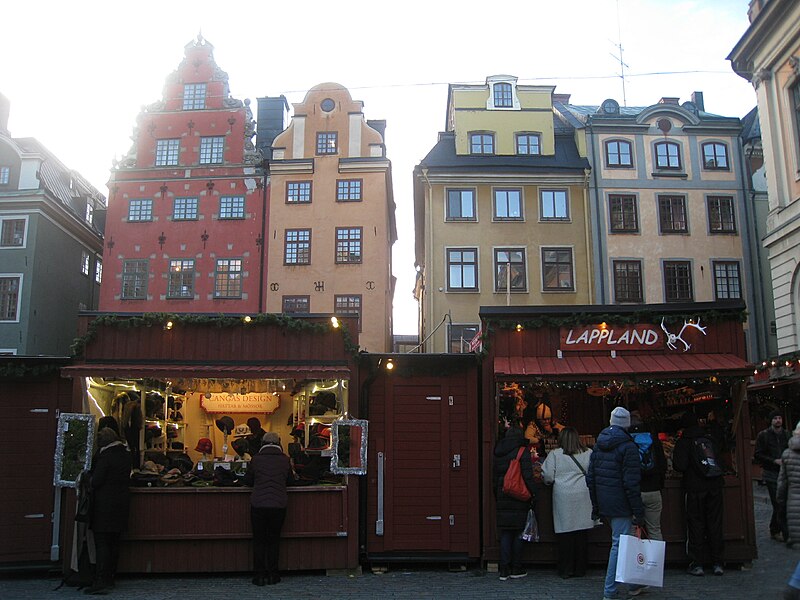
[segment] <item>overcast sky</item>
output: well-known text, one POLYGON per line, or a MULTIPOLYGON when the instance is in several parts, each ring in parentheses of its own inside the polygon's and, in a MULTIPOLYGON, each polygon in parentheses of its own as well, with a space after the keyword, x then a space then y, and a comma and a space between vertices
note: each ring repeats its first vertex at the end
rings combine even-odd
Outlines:
POLYGON ((433 146, 444 127, 448 83, 483 83, 488 75, 511 74, 525 84, 557 85, 556 92, 572 94, 571 103, 597 105, 609 97, 629 106, 648 106, 669 95, 686 102, 693 91, 704 91, 706 111, 740 118, 756 105, 752 86, 734 74, 725 58, 746 29, 748 0, 564 0, 557 2, 510 0, 503 2, 408 0, 397 2, 320 1, 288 2, 150 1, 15 1, 3 5, 3 32, 0 36, 0 91, 11 100, 10 132, 13 137, 36 137, 64 163, 90 180, 104 195, 112 160, 125 154, 131 146, 130 135, 141 107, 160 99, 165 79, 183 59, 183 47, 201 33, 214 46, 216 63, 228 73, 232 97, 256 101, 256 97, 285 95, 291 104, 302 101, 306 91, 318 83, 337 82, 349 88, 354 99, 363 101, 366 119, 385 119, 387 153, 392 162, 399 239, 394 248, 394 273, 399 280, 395 298, 395 334, 416 334, 416 309, 412 294, 414 280, 412 170, 433 146), (620 75, 620 41, 626 66, 625 95, 620 75))

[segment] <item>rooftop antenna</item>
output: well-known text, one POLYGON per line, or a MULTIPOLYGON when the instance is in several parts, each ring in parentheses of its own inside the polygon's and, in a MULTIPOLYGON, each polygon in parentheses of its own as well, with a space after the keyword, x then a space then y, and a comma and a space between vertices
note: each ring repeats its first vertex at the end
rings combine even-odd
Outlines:
POLYGON ((618 43, 611 42, 618 50, 618 56, 612 53, 609 54, 620 63, 620 72, 619 76, 622 82, 623 102, 623 106, 627 107, 625 76, 625 68, 631 68, 623 60, 623 48, 621 40, 621 30, 619 8, 619 0, 616 1, 617 13, 618 37, 618 43))

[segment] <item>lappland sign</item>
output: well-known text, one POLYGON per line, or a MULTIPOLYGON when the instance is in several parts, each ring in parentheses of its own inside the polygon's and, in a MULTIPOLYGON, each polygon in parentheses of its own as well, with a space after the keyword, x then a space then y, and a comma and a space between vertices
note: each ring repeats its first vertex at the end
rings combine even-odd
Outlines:
POLYGON ((696 330, 705 335, 705 327, 701 327, 699 322, 688 321, 683 324, 678 333, 671 332, 662 320, 660 327, 652 324, 639 324, 633 325, 611 326, 604 323, 600 324, 580 327, 560 327, 560 347, 562 351, 594 350, 599 351, 622 350, 663 350, 666 346, 669 350, 685 352, 691 348, 691 344, 685 338, 688 330, 696 330))

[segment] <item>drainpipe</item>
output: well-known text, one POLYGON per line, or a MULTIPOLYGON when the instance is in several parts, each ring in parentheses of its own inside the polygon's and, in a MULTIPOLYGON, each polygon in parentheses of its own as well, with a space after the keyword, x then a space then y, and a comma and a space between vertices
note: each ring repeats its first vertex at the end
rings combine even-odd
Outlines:
POLYGON ((261 165, 264 171, 262 179, 262 209, 261 238, 259 280, 259 289, 258 312, 263 314, 265 311, 264 306, 265 264, 267 240, 267 233, 266 229, 268 205, 267 200, 268 176, 269 162, 266 158, 261 165))
POLYGON ((590 151, 591 172, 592 184, 588 191, 593 191, 594 195, 593 214, 591 220, 596 229, 595 234, 594 247, 596 260, 598 277, 597 281, 598 289, 598 299, 601 304, 608 302, 606 291, 606 277, 605 242, 604 231, 605 223, 600 221, 603 213, 601 209, 601 197, 598 190, 595 144, 595 137, 594 135, 591 115, 588 120, 589 142, 587 145, 587 152, 590 151))
MULTIPOLYGON (((591 220, 589 213, 589 202, 588 198, 589 186, 589 179, 590 173, 589 169, 584 169, 584 179, 582 192, 583 196, 583 206, 585 218, 591 220)), ((587 255, 587 269, 588 291, 589 294, 588 299, 588 304, 594 304, 593 298, 594 296, 593 289, 594 285, 593 280, 593 267, 592 262, 587 255)), ((591 244, 590 226, 584 227, 586 249, 588 254, 590 252, 591 244)), ((594 251, 590 253, 594 256, 594 251)))
MULTIPOLYGON (((428 169, 424 167, 421 171, 427 186, 426 203, 426 235, 428 238, 425 244, 425 285, 423 293, 434 294, 438 293, 438 288, 435 284, 432 290, 430 284, 435 281, 434 277, 432 256, 433 250, 432 211, 431 207, 433 202, 432 193, 432 185, 428 177, 428 169), (428 254, 428 249, 431 249, 430 260, 428 254)), ((432 322, 430 317, 434 314, 433 305, 433 297, 428 303, 428 314, 424 316, 425 322, 429 327, 432 322)), ((422 347, 422 352, 432 352, 426 345, 422 347)), ((423 302, 423 308, 426 303, 423 302)))

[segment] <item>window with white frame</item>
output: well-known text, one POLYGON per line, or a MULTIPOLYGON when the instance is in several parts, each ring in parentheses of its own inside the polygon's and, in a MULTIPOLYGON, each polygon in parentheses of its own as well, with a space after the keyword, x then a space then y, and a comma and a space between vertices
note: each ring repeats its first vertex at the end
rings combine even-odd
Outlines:
POLYGON ((541 138, 539 133, 516 133, 516 151, 517 155, 539 155, 541 152, 541 138))
POLYGON ((362 180, 358 179, 353 179, 349 180, 337 180, 336 198, 337 202, 356 202, 362 200, 362 180))
POLYGON ((668 169, 677 170, 681 169, 681 164, 680 148, 678 144, 673 142, 660 142, 655 144, 656 166, 659 169, 668 169))
POLYGON ((286 195, 286 203, 291 204, 305 204, 311 202, 312 186, 312 181, 300 181, 298 182, 287 182, 286 195))
POLYGON ((710 142, 702 145, 703 163, 704 168, 708 170, 729 170, 728 152, 725 144, 717 142, 710 142))
POLYGON ((25 246, 25 241, 27 218, 12 218, 6 217, 0 219, 0 247, 4 248, 21 247, 25 246))
POLYGON ((224 148, 224 136, 212 136, 210 137, 202 137, 200 141, 200 147, 199 164, 223 164, 224 148))
POLYGON ((206 83, 194 83, 192 84, 184 84, 183 106, 183 110, 200 110, 205 109, 205 103, 207 87, 206 83))
POLYGON ((448 329, 449 348, 448 352, 453 353, 470 353, 470 343, 477 334, 480 328, 479 324, 451 324, 448 329))
POLYGON ((0 321, 13 321, 15 322, 19 320, 21 275, 5 275, 0 275, 0 321))
POLYGON ((306 314, 310 313, 310 296, 306 295, 289 295, 282 297, 282 312, 286 314, 306 314))
POLYGON ((197 197, 176 197, 173 202, 173 220, 177 221, 190 220, 197 220, 198 216, 198 210, 199 202, 197 197))
POLYGON ((362 263, 362 227, 346 227, 344 228, 336 228, 336 247, 335 262, 338 264, 353 263, 362 263))
POLYGON ((665 302, 689 302, 693 301, 693 286, 691 272, 691 265, 690 261, 677 260, 679 261, 663 261, 664 288, 665 302))
POLYGON ((447 189, 446 221, 477 221, 475 193, 475 189, 447 189))
POLYGON ((494 135, 491 133, 482 132, 480 133, 470 133, 470 154, 477 155, 490 155, 494 154, 494 135))
POLYGON ((216 259, 214 298, 240 298, 242 295, 242 279, 243 275, 242 264, 242 259, 216 259))
POLYGON ((336 154, 338 151, 338 136, 337 132, 317 132, 316 154, 319 155, 336 154))
POLYGON ((567 190, 555 189, 557 190, 540 190, 540 220, 560 220, 562 221, 569 220, 569 207, 567 190))
POLYGON ((610 194, 609 200, 610 231, 613 233, 633 233, 638 232, 638 212, 636 198, 633 194, 610 194))
POLYGON ((542 248, 541 252, 542 258, 542 265, 543 291, 574 291, 575 287, 573 271, 573 257, 571 248, 542 248))
POLYGON ((90 256, 88 252, 82 250, 81 259, 81 273, 86 276, 88 276, 90 272, 90 256))
POLYGON ((493 218, 498 221, 511 220, 516 220, 518 221, 523 219, 522 208, 522 189, 493 189, 493 218))
POLYGON ((707 206, 709 226, 710 233, 736 233, 736 224, 734 210, 733 197, 729 196, 709 196, 707 199, 707 206))
POLYGON ((194 298, 195 269, 195 259, 171 259, 169 262, 167 293, 167 298, 194 298))
POLYGON ((740 271, 739 261, 713 261, 714 283, 715 300, 732 299, 741 299, 742 295, 740 271))
POLYGON ((135 222, 152 221, 153 215, 152 209, 153 203, 152 199, 129 199, 128 222, 135 222))
POLYGON ((642 278, 641 261, 637 260, 612 260, 613 268, 614 297, 615 303, 643 303, 643 285, 642 278))
POLYGON ((95 265, 95 283, 100 284, 102 283, 102 278, 103 264, 101 258, 96 258, 95 265))
POLYGON ((220 199, 220 207, 219 218, 220 220, 229 219, 243 219, 245 216, 245 200, 244 196, 222 196, 220 199))
POLYGON ((179 161, 180 139, 159 139, 156 143, 155 166, 171 166, 178 165, 179 161))
POLYGON ((86 205, 85 216, 85 220, 89 225, 93 224, 93 218, 94 208, 91 201, 87 201, 86 205))
POLYGON ((448 291, 477 291, 478 287, 478 264, 477 260, 478 252, 477 248, 450 248, 446 250, 447 262, 447 287, 448 291))
POLYGON ((311 233, 311 229, 286 229, 285 236, 284 265, 303 265, 310 264, 310 255, 311 233))
POLYGON ((10 167, 6 166, 0 166, 0 185, 8 185, 10 182, 10 167))
POLYGON ((358 332, 362 331, 361 323, 362 323, 361 315, 362 311, 362 295, 349 294, 347 295, 334 295, 334 313, 338 315, 354 315, 358 317, 358 332))
POLYGON ((124 260, 122 274, 122 288, 121 299, 147 299, 148 260, 144 259, 135 259, 133 260, 124 260))
POLYGON ((512 292, 522 292, 527 291, 527 280, 526 273, 525 252, 525 248, 494 248, 494 255, 495 277, 495 292, 505 292, 509 290, 509 285, 512 292))

